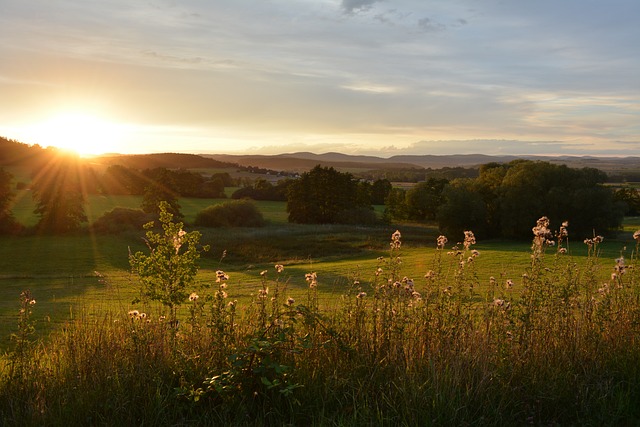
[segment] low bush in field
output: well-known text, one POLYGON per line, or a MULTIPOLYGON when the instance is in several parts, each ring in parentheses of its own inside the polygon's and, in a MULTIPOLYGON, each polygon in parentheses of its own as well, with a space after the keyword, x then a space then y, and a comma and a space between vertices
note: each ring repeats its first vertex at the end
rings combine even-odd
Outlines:
POLYGON ((99 233, 110 234, 114 234, 126 231, 138 230, 146 223, 152 219, 152 216, 151 216, 140 209, 134 209, 119 207, 117 207, 101 215, 91 226, 93 230, 99 233))
POLYGON ((636 425, 640 420, 640 345, 640 278, 637 244, 628 261, 621 257, 612 266, 601 266, 598 256, 601 237, 585 240, 590 253, 585 269, 579 269, 566 252, 566 225, 553 236, 544 217, 535 226, 530 265, 519 277, 495 276, 486 284, 480 283, 475 269, 483 255, 474 249, 475 235, 467 231, 463 242, 448 248, 445 236, 436 239, 437 252, 423 278, 415 279, 403 276, 402 237, 398 231, 391 236, 389 255, 378 259, 376 270, 354 278, 350 287, 330 311, 317 305, 323 273, 310 271, 303 277, 288 277, 286 265, 261 272, 261 283, 246 307, 229 298, 228 274, 218 270, 215 282, 190 292, 199 234, 183 232, 182 225, 165 221, 162 234, 148 233, 149 255, 132 255, 132 268, 141 278, 143 300, 137 310, 76 319, 45 343, 34 340, 31 312, 38 308, 30 293, 21 296, 19 329, 0 381, 0 417, 5 424, 220 425, 636 425), (291 299, 289 289, 305 283, 305 296, 291 299), (597 279, 596 271, 611 267, 611 277, 604 284, 597 279), (174 318, 177 308, 182 307, 182 318, 174 318))
POLYGON ((265 225, 264 217, 254 203, 248 200, 235 200, 207 207, 196 215, 194 225, 205 227, 260 227, 265 225))

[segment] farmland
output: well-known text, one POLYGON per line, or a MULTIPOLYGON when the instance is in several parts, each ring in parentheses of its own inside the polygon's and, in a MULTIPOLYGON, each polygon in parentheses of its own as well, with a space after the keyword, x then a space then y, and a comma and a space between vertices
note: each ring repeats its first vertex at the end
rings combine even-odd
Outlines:
MULTIPOLYGON (((88 423, 98 423, 89 413, 126 423, 142 418, 152 425, 214 423, 246 425, 245 416, 254 417, 256 423, 317 422, 323 416, 328 424, 414 424, 428 415, 436 426, 450 421, 453 408, 467 407, 453 418, 467 424, 488 404, 504 408, 498 412, 484 410, 484 424, 505 423, 600 420, 616 404, 611 395, 631 400, 634 389, 627 391, 597 375, 597 364, 632 364, 637 355, 612 349, 606 357, 597 351, 601 338, 585 346, 558 328, 571 318, 555 302, 564 300, 583 308, 610 277, 621 254, 635 264, 633 232, 640 227, 639 218, 626 218, 623 230, 590 250, 580 235, 562 243, 569 253, 559 256, 551 246, 540 260, 532 264, 530 241, 485 240, 461 250, 450 249, 465 236, 451 236, 444 248, 436 248, 437 228, 427 223, 398 223, 366 227, 287 224, 284 202, 256 202, 269 224, 265 228, 199 228, 201 244, 211 246, 198 262, 200 269, 189 292, 202 298, 179 307, 180 331, 177 335, 153 325, 161 319, 162 307, 151 302, 133 303, 141 296, 139 278, 129 267, 129 253, 146 252, 143 229, 114 235, 95 234, 87 230, 63 236, 33 235, 0 238, 0 345, 7 353, 6 375, 14 381, 2 392, 11 394, 16 413, 36 424, 75 418, 61 403, 78 390, 87 406, 68 410, 83 414, 88 423), (406 405, 389 405, 388 399, 422 400, 425 395, 450 397, 417 411, 406 405), (595 383, 602 391, 568 404, 572 391, 562 389, 571 374, 575 388, 584 392, 595 383), (548 350, 563 349, 562 340, 572 346, 583 345, 584 356, 570 362, 548 350), (408 300, 387 284, 410 283, 420 302, 408 300), (227 357, 261 360, 253 374, 245 365, 227 365, 227 357), (140 327, 126 318, 144 309, 150 326, 140 327), (38 416, 28 401, 38 394, 49 409, 38 416), (525 410, 521 406, 549 393, 564 405, 541 401, 525 410), (550 378, 548 384, 524 378, 544 368, 550 378), (523 344, 506 348, 498 335, 518 336, 523 344), (550 335, 529 335, 528 328, 548 323, 550 335), (402 247, 390 250, 389 241, 396 229, 401 231, 402 247), (98 396, 111 394, 110 404, 123 405, 117 416, 98 396), (465 382, 487 398, 464 396, 465 382), (203 387, 205 376, 224 371, 223 377, 203 387), (498 368, 503 378, 490 386, 485 380, 498 368), (516 314, 530 309, 537 317, 525 321, 516 314), (548 299, 525 304, 533 291, 548 299), (222 287, 216 281, 222 269, 229 278, 222 287), (327 372, 321 361, 331 359, 335 370, 327 372), (249 402, 244 393, 256 393, 260 401, 249 402), (524 387, 528 390, 513 396, 510 387, 524 387), (118 372, 119 382, 112 383, 107 372, 118 372), (215 302, 232 301, 234 312, 215 302), (524 342, 536 355, 523 356, 524 342), (142 378, 156 378, 149 384, 136 383, 142 378), (196 340, 195 331, 211 331, 196 340), (545 363, 555 357, 557 370, 545 363), (275 263, 284 266, 281 274, 274 270, 275 263), (38 380, 20 379, 28 372, 38 380), (308 286, 311 273, 318 285, 308 286), (354 403, 351 410, 344 403, 344 398, 354 403), (318 398, 327 413, 316 406, 318 398), (156 392, 160 401, 149 400, 156 392)), ((633 322, 636 275, 631 271, 624 283, 634 285, 611 294, 610 306, 598 308, 598 316, 616 312, 615 322, 633 322)), ((90 197, 87 210, 90 221, 116 206, 137 208, 139 196, 90 197)), ((181 199, 187 233, 196 230, 189 224, 200 209, 225 200, 181 199)), ((579 338, 598 326, 607 329, 614 319, 586 318, 582 310, 575 311, 579 338)), ((32 203, 27 192, 19 194, 14 211, 22 223, 33 224, 32 203)), ((619 347, 638 335, 631 323, 614 336, 607 332, 602 338, 619 347)), ((636 419, 634 408, 623 403, 614 421, 636 419)), ((633 373, 621 367, 618 375, 633 379, 633 373)), ((3 407, 4 420, 15 420, 3 407)))

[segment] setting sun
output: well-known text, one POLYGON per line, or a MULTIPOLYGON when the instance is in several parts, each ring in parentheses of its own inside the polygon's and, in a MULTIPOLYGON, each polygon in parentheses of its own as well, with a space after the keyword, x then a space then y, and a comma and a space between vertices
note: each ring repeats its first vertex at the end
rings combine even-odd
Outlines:
POLYGON ((116 151, 122 138, 122 126, 92 115, 78 112, 69 112, 56 115, 35 126, 34 132, 38 134, 38 140, 45 146, 53 146, 61 149, 75 152, 81 155, 99 154, 116 151))

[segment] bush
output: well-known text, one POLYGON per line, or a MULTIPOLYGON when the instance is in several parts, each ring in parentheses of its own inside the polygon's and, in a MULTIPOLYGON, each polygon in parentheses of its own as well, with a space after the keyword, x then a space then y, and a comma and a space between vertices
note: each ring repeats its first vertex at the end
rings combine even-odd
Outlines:
POLYGON ((111 234, 115 234, 126 231, 138 230, 146 223, 152 220, 151 216, 140 209, 133 209, 117 207, 112 210, 107 212, 97 219, 92 225, 92 229, 98 233, 111 234))
POLYGON ((206 227, 261 227, 265 225, 264 217, 253 202, 246 200, 234 200, 220 204, 210 206, 199 212, 195 219, 194 225, 206 227))

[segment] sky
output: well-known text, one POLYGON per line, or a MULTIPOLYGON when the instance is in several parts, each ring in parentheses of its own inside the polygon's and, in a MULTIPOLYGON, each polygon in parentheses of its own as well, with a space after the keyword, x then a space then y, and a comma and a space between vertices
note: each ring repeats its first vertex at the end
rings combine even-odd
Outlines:
POLYGON ((379 0, 0 0, 0 136, 30 144, 53 145, 86 153, 118 152, 123 154, 161 152, 250 154, 274 154, 302 151, 376 155, 382 157, 404 154, 575 155, 620 156, 640 155, 640 1, 634 0, 379 0))

